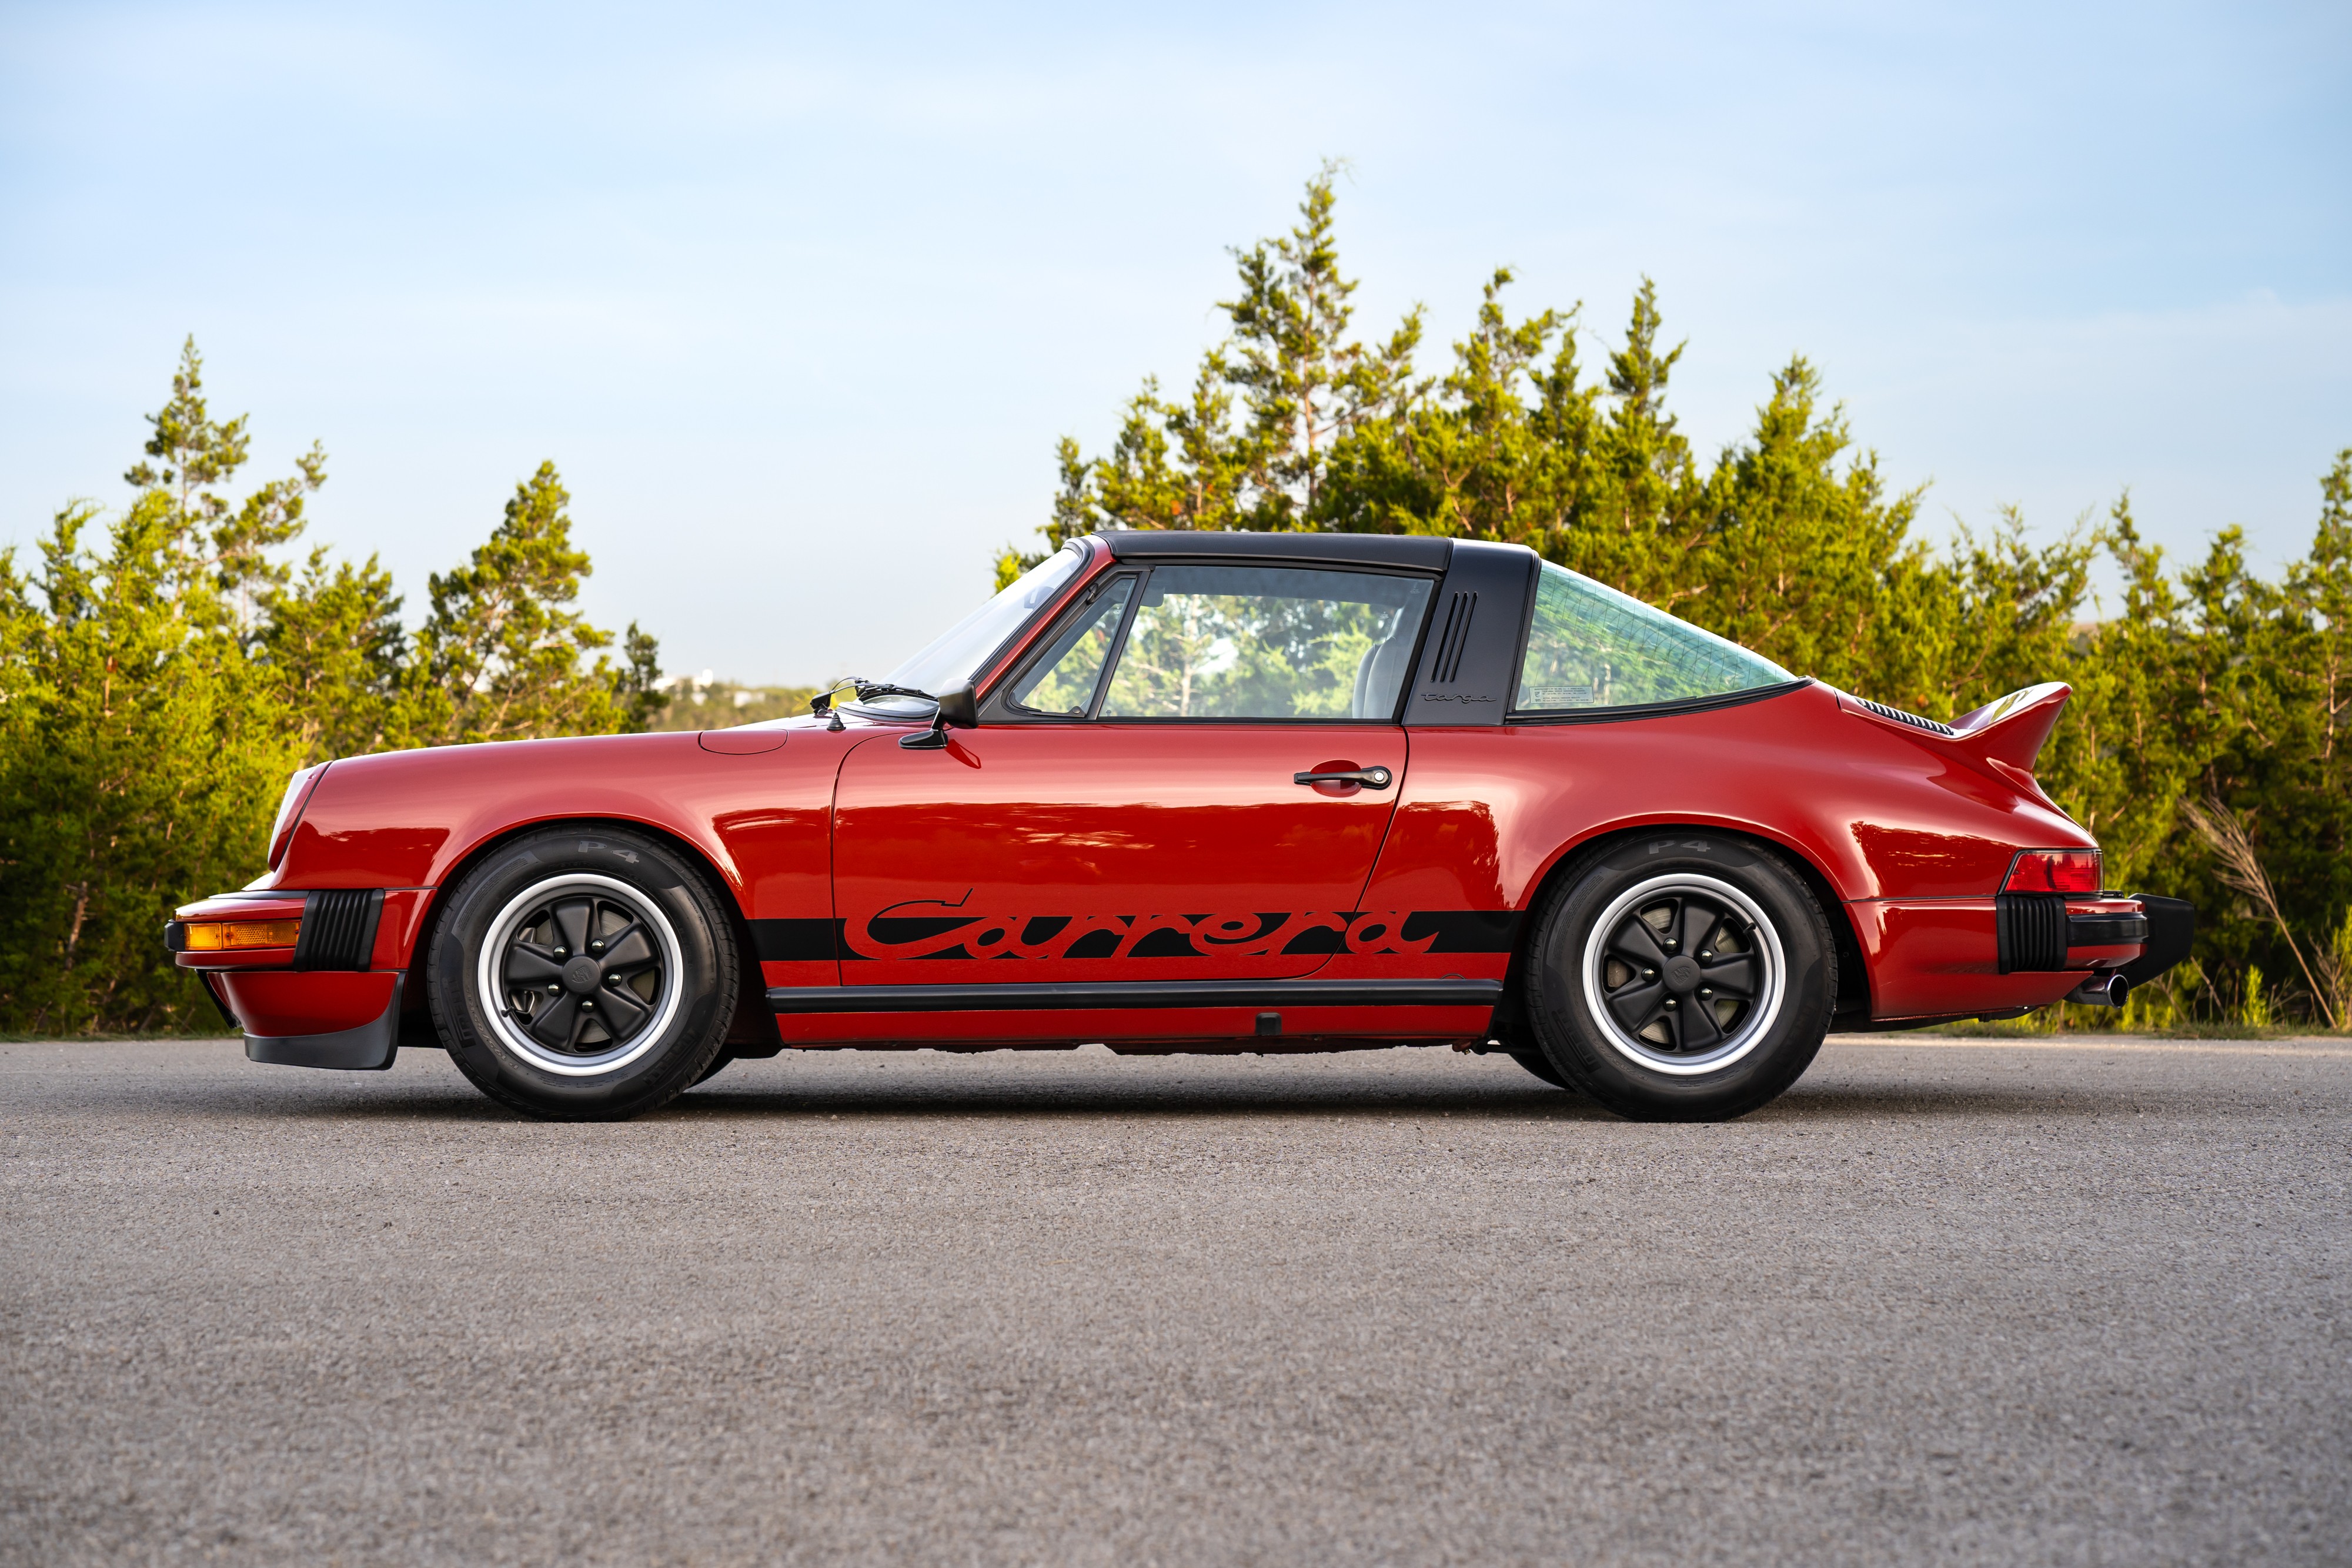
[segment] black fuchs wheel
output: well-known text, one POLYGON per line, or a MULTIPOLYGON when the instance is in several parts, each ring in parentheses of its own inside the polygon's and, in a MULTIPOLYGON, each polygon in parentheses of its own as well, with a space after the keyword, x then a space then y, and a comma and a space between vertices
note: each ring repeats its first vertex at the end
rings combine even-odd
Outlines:
POLYGON ((1507 1053, 1511 1059, 1531 1074, 1555 1087, 1565 1089, 1570 1086, 1552 1064, 1538 1051, 1513 1051, 1507 1053))
POLYGON ((1628 839, 1601 855, 1553 892, 1539 917, 1527 973, 1527 1004, 1538 1045, 1564 1079, 1622 1116, 1641 1120, 1715 1120, 1742 1115, 1785 1092, 1811 1064, 1827 1030, 1837 988, 1834 950, 1826 915, 1801 879, 1776 854, 1748 841, 1699 831, 1628 839))
POLYGON ((452 892, 429 948, 426 985, 436 1026, 461 1071, 486 1094, 516 1110, 554 1120, 618 1120, 659 1107, 698 1081, 722 1051, 739 984, 738 960, 721 907, 703 876, 677 852, 650 838, 620 829, 544 829, 502 846, 467 873, 452 892))

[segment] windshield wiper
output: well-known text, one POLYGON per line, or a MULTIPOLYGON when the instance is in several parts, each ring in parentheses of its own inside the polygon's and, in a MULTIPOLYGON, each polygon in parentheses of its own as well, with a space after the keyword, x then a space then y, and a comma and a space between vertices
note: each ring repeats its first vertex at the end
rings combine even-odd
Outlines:
POLYGON ((850 688, 858 702, 865 703, 888 696, 905 696, 932 703, 936 708, 940 702, 940 697, 922 690, 879 682, 871 682, 859 677, 845 677, 810 700, 812 714, 828 717, 827 728, 837 731, 845 727, 835 705, 842 689, 850 688))

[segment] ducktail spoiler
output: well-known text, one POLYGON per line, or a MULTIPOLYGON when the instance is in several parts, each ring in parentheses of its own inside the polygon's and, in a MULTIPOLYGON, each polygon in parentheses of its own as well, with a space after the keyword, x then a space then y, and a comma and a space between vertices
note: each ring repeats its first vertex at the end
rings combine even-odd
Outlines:
POLYGON ((2035 763, 2072 693, 2069 685, 2053 682, 2036 685, 2011 693, 1951 721, 1952 743, 2001 773, 2031 785, 2035 763))

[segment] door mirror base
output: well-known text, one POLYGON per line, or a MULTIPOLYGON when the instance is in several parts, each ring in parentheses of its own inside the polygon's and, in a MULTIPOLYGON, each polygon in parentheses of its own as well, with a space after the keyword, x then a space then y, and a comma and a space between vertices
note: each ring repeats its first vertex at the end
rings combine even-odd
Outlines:
POLYGON ((947 747, 947 727, 975 727, 977 724, 977 699, 973 688, 968 685, 941 693, 936 700, 937 706, 929 729, 901 737, 899 747, 908 749, 939 749, 947 747))

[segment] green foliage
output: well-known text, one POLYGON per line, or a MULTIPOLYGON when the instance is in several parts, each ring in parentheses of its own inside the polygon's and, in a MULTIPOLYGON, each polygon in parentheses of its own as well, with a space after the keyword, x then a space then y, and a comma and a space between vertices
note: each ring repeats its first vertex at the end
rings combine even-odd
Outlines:
POLYGON ((613 642, 568 609, 589 561, 570 545, 562 489, 551 465, 524 484, 500 528, 466 567, 433 581, 434 616, 415 638, 404 632, 391 579, 373 558, 357 566, 312 549, 298 564, 283 555, 303 530, 305 500, 325 482, 325 455, 315 444, 289 474, 236 497, 226 491, 249 458, 247 419, 213 420, 191 340, 129 482, 134 498, 116 517, 81 501, 58 513, 30 575, 0 553, 0 1030, 60 1032, 216 1028, 212 1003, 161 951, 160 927, 176 904, 239 884, 262 864, 278 798, 295 768, 325 758, 467 738, 642 729, 662 711, 653 639, 630 627, 618 667, 599 652, 613 642))
POLYGON ((494 741, 556 734, 588 734, 644 730, 655 677, 653 643, 631 625, 626 667, 616 670, 604 651, 614 640, 568 608, 591 569, 587 554, 571 546, 567 495, 552 463, 544 463, 506 505, 503 521, 466 567, 430 579, 432 611, 417 640, 436 705, 432 713, 437 737, 454 742, 494 741), (595 663, 583 671, 581 661, 593 653, 595 663))
MULTIPOLYGON (((2189 896, 2201 910, 2197 984, 2164 993, 2165 1014, 2185 1024, 2250 1008, 2315 1021, 2347 1018, 2352 924, 2352 449, 2323 480, 2321 518, 2309 553, 2274 583, 2251 574, 2238 529, 2221 529, 2200 561, 2178 572, 2138 537, 2126 495, 2103 521, 2037 541, 2016 511, 1939 542, 1917 535, 1918 492, 1891 493, 1810 362, 1797 356, 1774 375, 1749 434, 1704 465, 1666 405, 1681 344, 1670 344, 1654 286, 1644 279, 1597 381, 1579 361, 1580 305, 1514 319, 1505 304, 1508 268, 1486 280, 1474 326, 1440 377, 1415 371, 1423 318, 1418 306, 1377 343, 1350 338, 1352 281, 1339 267, 1330 167, 1311 180, 1290 232, 1239 252, 1228 339, 1205 354, 1181 402, 1145 382, 1108 451, 1093 458, 1064 438, 1045 546, 1099 528, 1305 528, 1510 540, 1751 649, 1783 667, 1931 716, 1948 717, 2035 680, 2066 679, 2076 693, 2038 768, 2044 789, 2104 843, 2110 884, 2189 896), (2247 897, 2181 810, 2203 800, 2240 821, 2276 909, 2247 897), (2119 605, 2092 602, 2091 570, 2104 554, 2124 580, 2119 605)), ((1043 556, 1008 548, 996 561, 1000 586, 1043 556)))

